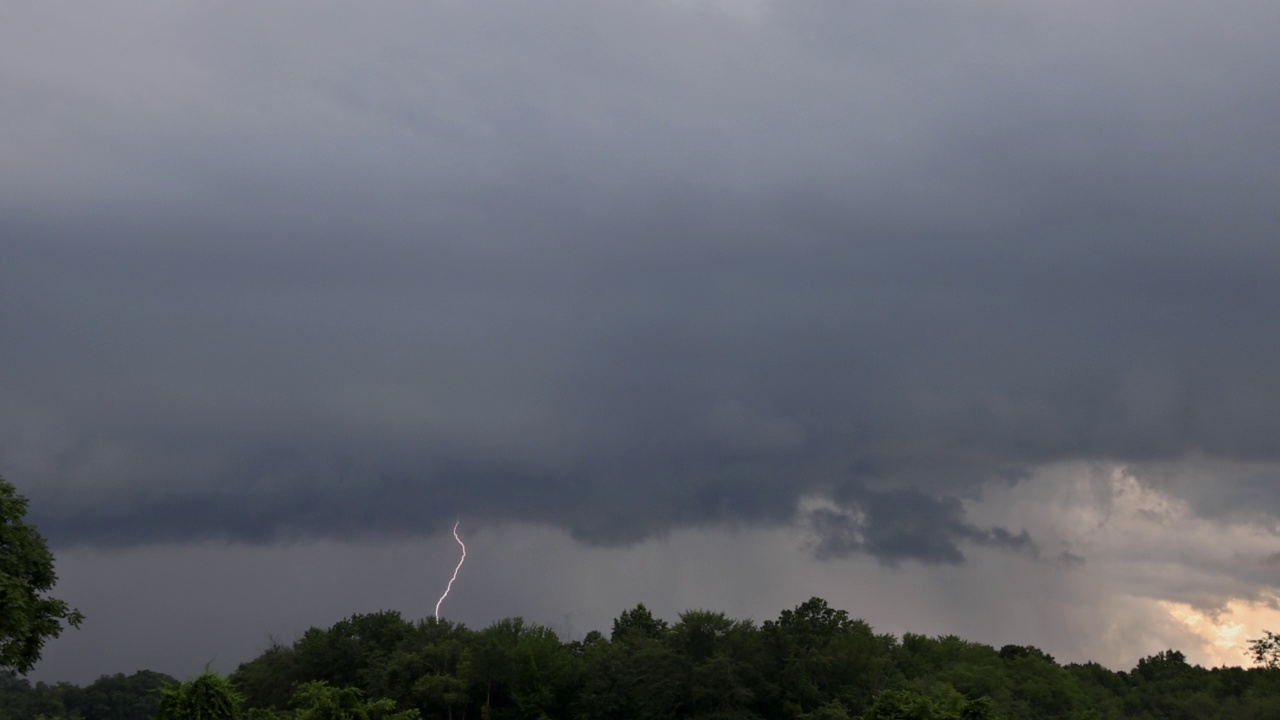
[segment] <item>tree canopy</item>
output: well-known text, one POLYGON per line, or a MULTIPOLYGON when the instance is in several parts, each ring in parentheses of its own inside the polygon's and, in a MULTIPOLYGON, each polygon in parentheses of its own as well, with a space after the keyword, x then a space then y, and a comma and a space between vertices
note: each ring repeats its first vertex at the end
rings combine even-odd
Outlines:
POLYGON ((65 625, 78 626, 84 617, 79 611, 69 608, 65 602, 48 596, 56 581, 53 556, 44 539, 35 528, 24 521, 29 501, 17 492, 11 483, 0 476, 0 671, 29 672, 39 660, 46 641, 59 636, 65 625))
POLYGON ((548 627, 509 617, 477 630, 434 617, 412 622, 393 611, 353 615, 327 628, 312 628, 291 644, 276 643, 225 678, 209 672, 181 684, 157 673, 104 677, 84 689, 63 683, 48 685, 0 675, 0 720, 417 720, 880 720, 1154 720, 1158 718, 1244 720, 1280 717, 1280 667, 1203 669, 1172 648, 1140 659, 1131 670, 1116 672, 1095 663, 1063 664, 1041 649, 1026 645, 989 646, 952 635, 886 634, 815 597, 760 624, 707 609, 686 610, 673 620, 659 618, 641 604, 620 613, 609 636, 593 631, 580 640, 565 640, 548 627))

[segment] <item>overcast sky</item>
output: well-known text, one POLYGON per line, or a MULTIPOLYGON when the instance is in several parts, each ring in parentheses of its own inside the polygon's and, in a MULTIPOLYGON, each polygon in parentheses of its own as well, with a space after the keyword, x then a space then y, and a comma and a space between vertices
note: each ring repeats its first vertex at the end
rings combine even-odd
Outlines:
POLYGON ((457 518, 473 549, 443 613, 474 627, 517 614, 577 638, 640 601, 666 616, 701 606, 763 621, 815 594, 886 632, 956 633, 981 642, 1035 644, 1064 660, 1096 660, 1120 669, 1169 646, 1202 663, 1243 662, 1236 646, 1280 621, 1280 133, 1280 4, 1268 0, 771 2, 767 0, 305 2, 13 1, 0 11, 0 471, 32 500, 30 516, 56 549, 63 596, 89 615, 84 628, 51 644, 36 677, 85 682, 104 672, 230 670, 269 644, 355 613, 393 607, 414 618, 429 614, 457 557, 448 529, 457 518))

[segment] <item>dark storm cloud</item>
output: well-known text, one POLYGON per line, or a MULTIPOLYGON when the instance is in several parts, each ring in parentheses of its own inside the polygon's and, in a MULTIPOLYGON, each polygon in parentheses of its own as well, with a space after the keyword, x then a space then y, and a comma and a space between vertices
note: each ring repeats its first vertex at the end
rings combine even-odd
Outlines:
POLYGON ((850 485, 836 496, 839 507, 852 508, 853 512, 819 508, 810 512, 809 518, 819 538, 813 550, 819 559, 842 557, 857 552, 868 552, 887 565, 894 565, 903 560, 912 559, 928 563, 958 564, 966 560, 959 544, 964 543, 1011 549, 1025 549, 1036 557, 1040 552, 1026 530, 1014 533, 1003 527, 980 528, 965 521, 963 507, 957 498, 930 496, 910 488, 876 492, 850 485))
MULTIPOLYGON (((587 542, 625 543, 687 525, 789 522, 805 494, 829 494, 844 510, 817 517, 820 554, 868 551, 884 561, 959 562, 964 543, 1035 549, 1023 531, 969 524, 959 503, 988 481, 1017 482, 1045 463, 1076 459, 1164 462, 1195 454, 1230 462, 1278 462, 1280 246, 1275 243, 1280 144, 1272 128, 1280 85, 1270 5, 1238 2, 1202 12, 1187 2, 1151 19, 1113 8, 945 4, 780 4, 742 17, 704 5, 478 4, 363 10, 321 5, 159 11, 140 9, 76 22, 33 7, 14 11, 7 54, 27 61, 2 81, 6 135, 0 306, 0 463, 30 496, 55 541, 126 544, 213 537, 253 539, 425 532, 456 516, 555 523, 587 542), (13 28, 45 22, 65 31, 51 48, 31 46, 13 28)), ((1215 503, 1272 510, 1279 498, 1265 485, 1242 483, 1215 492, 1215 503)))

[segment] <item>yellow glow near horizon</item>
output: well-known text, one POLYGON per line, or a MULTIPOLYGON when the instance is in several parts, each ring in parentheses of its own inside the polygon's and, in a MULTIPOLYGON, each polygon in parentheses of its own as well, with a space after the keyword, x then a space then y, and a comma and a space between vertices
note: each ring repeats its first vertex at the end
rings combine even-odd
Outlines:
POLYGON ((1250 666, 1254 664, 1248 653, 1248 640, 1261 636, 1266 629, 1280 628, 1280 609, 1265 602, 1231 600, 1217 613, 1207 614, 1184 603, 1160 601, 1159 605, 1173 618, 1184 625, 1204 642, 1199 653, 1188 653, 1188 661, 1209 666, 1250 666))

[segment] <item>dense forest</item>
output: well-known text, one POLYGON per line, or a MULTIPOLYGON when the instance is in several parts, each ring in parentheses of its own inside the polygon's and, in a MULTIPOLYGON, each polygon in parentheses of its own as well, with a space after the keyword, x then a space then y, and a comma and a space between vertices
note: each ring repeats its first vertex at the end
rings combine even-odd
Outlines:
POLYGON ((921 718, 934 720, 1135 718, 1148 719, 1228 718, 1235 720, 1280 718, 1280 668, 1205 668, 1188 664, 1183 653, 1171 650, 1141 659, 1131 671, 1115 672, 1094 663, 1064 665, 1036 647, 1009 645, 998 649, 952 636, 886 635, 816 598, 759 625, 702 609, 682 613, 674 624, 654 617, 642 604, 619 615, 607 637, 594 631, 579 641, 564 642, 551 630, 514 617, 477 631, 443 620, 407 621, 394 611, 352 616, 326 629, 313 628, 291 645, 276 644, 225 678, 209 672, 183 683, 154 671, 104 677, 86 687, 30 682, 15 676, 0 676, 0 720, 72 719, 93 720, 215 720, 226 715, 202 710, 199 703, 222 692, 223 713, 252 720, 407 720, 420 717, 447 720, 672 720, 679 718, 808 720, 921 718))

